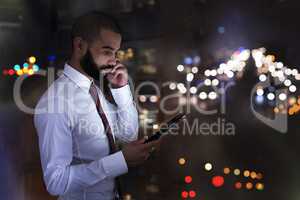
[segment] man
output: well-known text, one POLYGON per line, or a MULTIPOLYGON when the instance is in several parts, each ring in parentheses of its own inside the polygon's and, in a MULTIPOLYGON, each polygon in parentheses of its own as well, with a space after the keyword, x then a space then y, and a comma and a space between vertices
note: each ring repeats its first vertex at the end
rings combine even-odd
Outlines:
POLYGON ((109 200, 118 198, 118 185, 117 177, 128 172, 128 166, 136 166, 147 159, 151 151, 159 142, 153 142, 144 144, 144 140, 137 140, 138 128, 138 116, 128 83, 128 75, 125 66, 117 60, 116 53, 120 47, 121 43, 120 29, 114 19, 107 15, 97 12, 92 12, 78 18, 72 28, 72 54, 70 59, 65 65, 63 73, 48 89, 41 98, 35 109, 34 123, 38 133, 41 160, 46 187, 51 195, 60 195, 59 199, 72 200, 109 200), (100 88, 105 87, 101 78, 105 78, 109 84, 110 101, 100 88), (115 137, 125 143, 121 151, 116 150, 114 144, 115 137), (95 84, 100 80, 100 87, 95 84))

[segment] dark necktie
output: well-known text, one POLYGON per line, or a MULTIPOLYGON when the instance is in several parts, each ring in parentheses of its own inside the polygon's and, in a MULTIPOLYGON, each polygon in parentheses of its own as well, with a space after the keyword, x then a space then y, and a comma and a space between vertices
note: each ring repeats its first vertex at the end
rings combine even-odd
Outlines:
MULTIPOLYGON (((112 154, 116 152, 117 150, 115 142, 113 136, 112 131, 106 116, 102 108, 100 100, 98 94, 97 89, 94 83, 95 82, 92 82, 89 92, 93 99, 96 105, 97 110, 99 115, 102 120, 105 131, 106 134, 108 139, 109 145, 109 150, 110 148, 109 154, 112 154)), ((121 193, 120 182, 118 178, 116 178, 116 191, 118 192, 118 196, 117 199, 121 199, 121 193)))
POLYGON ((107 118, 102 108, 98 94, 97 89, 93 81, 92 83, 89 91, 96 105, 96 106, 98 113, 102 120, 105 131, 106 134, 109 142, 109 147, 110 151, 109 154, 112 154, 116 152, 117 150, 114 140, 113 136, 112 131, 107 118))

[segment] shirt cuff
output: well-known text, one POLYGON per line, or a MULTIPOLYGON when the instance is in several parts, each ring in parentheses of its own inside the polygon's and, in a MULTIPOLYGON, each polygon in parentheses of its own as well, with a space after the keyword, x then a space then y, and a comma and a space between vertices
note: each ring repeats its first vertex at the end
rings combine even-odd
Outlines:
POLYGON ((116 89, 111 88, 111 92, 114 99, 114 100, 119 107, 123 107, 127 106, 132 103, 133 100, 130 88, 130 87, 128 84, 120 88, 116 88, 116 89))
POLYGON ((115 153, 103 158, 102 160, 103 168, 108 177, 112 177, 114 178, 118 176, 122 175, 128 172, 128 169, 127 164, 123 155, 122 151, 119 151, 115 153))

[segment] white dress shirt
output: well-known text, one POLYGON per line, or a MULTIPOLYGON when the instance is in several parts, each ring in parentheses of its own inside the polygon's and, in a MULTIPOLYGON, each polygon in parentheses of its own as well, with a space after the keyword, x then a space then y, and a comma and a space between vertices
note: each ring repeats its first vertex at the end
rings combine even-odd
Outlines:
MULTIPOLYGON (((109 145, 102 121, 97 111, 95 103, 89 93, 91 82, 86 76, 67 64, 65 64, 64 71, 62 75, 51 85, 39 101, 35 109, 34 123, 38 133, 40 154, 45 184, 49 193, 53 195, 59 195, 59 200, 111 200, 114 195, 114 178, 128 172, 127 164, 121 151, 109 155, 109 145)), ((111 89, 112 95, 117 105, 112 104, 107 101, 99 88, 97 88, 101 104, 111 127, 114 137, 124 142, 132 141, 137 139, 138 129, 138 114, 131 94, 129 85, 116 89, 111 89)))

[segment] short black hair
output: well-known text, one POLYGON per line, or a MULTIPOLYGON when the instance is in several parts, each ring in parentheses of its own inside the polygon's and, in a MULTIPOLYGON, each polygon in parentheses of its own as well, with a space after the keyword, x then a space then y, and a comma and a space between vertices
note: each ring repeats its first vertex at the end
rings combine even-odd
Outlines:
POLYGON ((99 35, 101 30, 104 29, 110 30, 117 33, 121 34, 121 29, 119 24, 116 19, 112 16, 108 14, 98 11, 92 11, 77 18, 74 23, 72 27, 71 36, 72 42, 75 37, 80 37, 85 40, 89 42, 93 42, 99 35))

